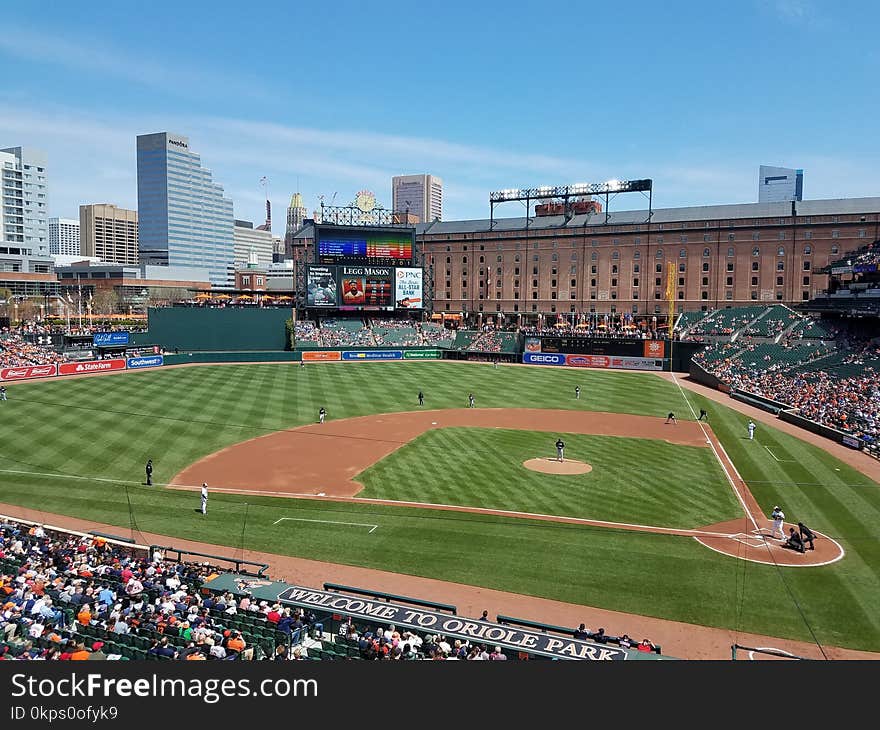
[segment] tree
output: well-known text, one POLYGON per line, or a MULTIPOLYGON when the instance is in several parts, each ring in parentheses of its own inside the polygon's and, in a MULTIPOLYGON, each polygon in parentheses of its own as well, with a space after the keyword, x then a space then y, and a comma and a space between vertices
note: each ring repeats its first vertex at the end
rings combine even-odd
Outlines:
POLYGON ((109 315, 114 313, 120 301, 120 297, 114 289, 98 289, 94 295, 92 303, 93 311, 98 314, 105 314, 109 315))

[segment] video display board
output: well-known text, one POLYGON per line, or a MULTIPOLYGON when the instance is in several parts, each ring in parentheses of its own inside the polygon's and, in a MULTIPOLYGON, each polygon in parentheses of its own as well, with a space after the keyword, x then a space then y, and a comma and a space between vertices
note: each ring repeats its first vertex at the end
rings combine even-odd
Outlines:
POLYGON ((407 267, 338 265, 307 265, 306 270, 306 306, 342 310, 367 310, 422 309, 423 269, 407 267))
POLYGON ((337 266, 313 266, 306 268, 307 307, 319 307, 334 308, 338 306, 338 290, 336 278, 337 266))
POLYGON ((411 264, 413 255, 414 228, 388 228, 350 227, 319 225, 316 229, 315 236, 316 264, 346 264, 405 266, 411 264))

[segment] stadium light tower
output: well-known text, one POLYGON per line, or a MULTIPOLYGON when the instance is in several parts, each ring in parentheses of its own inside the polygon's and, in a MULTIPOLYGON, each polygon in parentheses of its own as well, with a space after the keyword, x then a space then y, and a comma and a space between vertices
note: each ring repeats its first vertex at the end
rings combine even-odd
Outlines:
POLYGON ((564 186, 540 186, 535 188, 517 189, 504 189, 490 193, 490 231, 495 227, 494 210, 496 205, 506 202, 525 201, 527 226, 529 221, 529 209, 532 201, 555 199, 563 199, 565 209, 569 208, 570 199, 586 195, 599 195, 605 197, 605 225, 610 222, 609 202, 612 195, 634 192, 648 193, 648 212, 645 222, 650 223, 652 215, 652 195, 653 183, 651 179, 624 180, 612 179, 602 183, 581 183, 564 186))

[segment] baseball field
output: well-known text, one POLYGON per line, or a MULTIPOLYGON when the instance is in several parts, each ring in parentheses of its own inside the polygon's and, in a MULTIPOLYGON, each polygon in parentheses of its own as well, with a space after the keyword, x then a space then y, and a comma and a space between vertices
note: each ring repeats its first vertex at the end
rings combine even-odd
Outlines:
POLYGON ((0 502, 137 530, 219 545, 416 575, 610 610, 866 651, 880 651, 880 490, 878 484, 816 446, 762 423, 753 442, 746 435, 747 416, 649 374, 439 362, 296 366, 288 363, 187 367, 9 385, 9 400, 0 405, 0 502), (767 546, 758 536, 775 504, 783 505, 789 524, 801 520, 820 533, 815 560, 767 546), (566 443, 565 458, 592 466, 586 475, 553 474, 524 468, 523 461, 555 456, 554 442, 561 436, 566 443), (208 515, 199 515, 196 487, 204 480, 212 486, 208 515), (154 461, 153 488, 143 485, 146 459, 154 461), (731 539, 723 525, 747 524, 740 539, 731 539), (711 414, 706 433, 694 417, 701 407, 711 414), (327 423, 315 423, 321 406, 327 408, 327 423), (468 392, 475 394, 476 409, 466 409, 468 392), (418 408, 418 391, 425 392, 425 407, 418 408), (663 423, 671 410, 679 423, 663 423))

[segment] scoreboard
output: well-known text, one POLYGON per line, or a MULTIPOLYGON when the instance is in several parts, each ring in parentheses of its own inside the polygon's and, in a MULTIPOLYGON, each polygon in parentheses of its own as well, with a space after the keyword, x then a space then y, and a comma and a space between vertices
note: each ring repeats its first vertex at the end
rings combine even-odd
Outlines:
POLYGON ((316 264, 352 264, 398 266, 408 266, 412 263, 413 251, 414 229, 391 227, 382 228, 350 227, 318 225, 315 236, 316 264))

